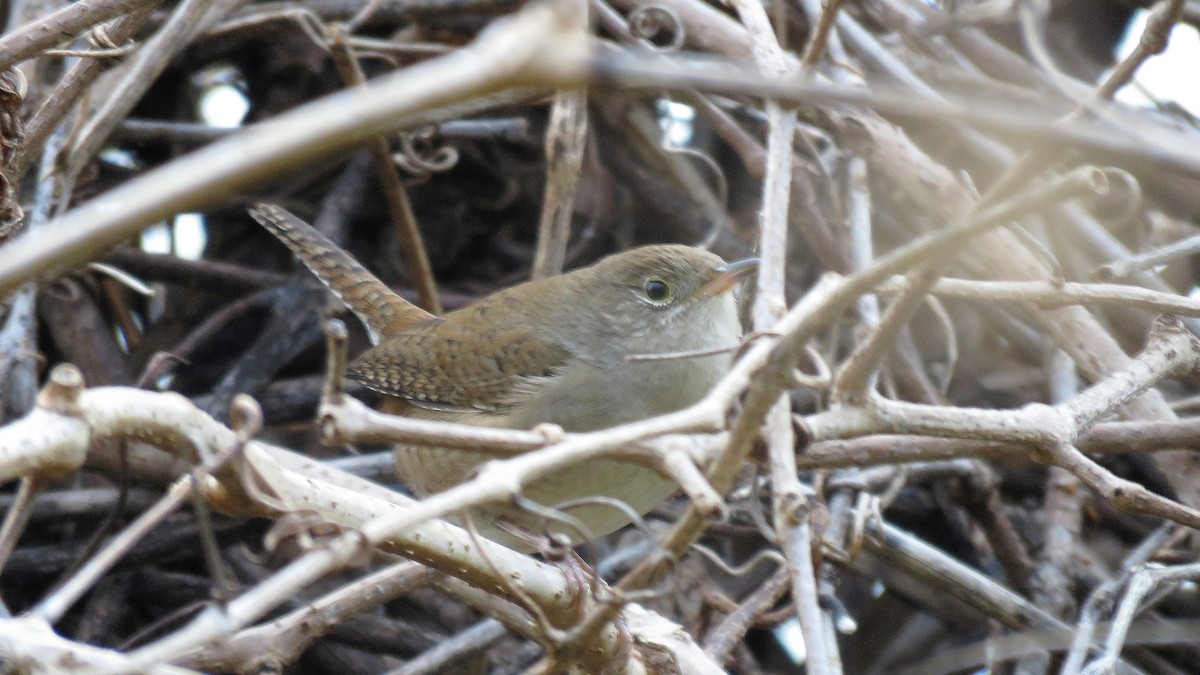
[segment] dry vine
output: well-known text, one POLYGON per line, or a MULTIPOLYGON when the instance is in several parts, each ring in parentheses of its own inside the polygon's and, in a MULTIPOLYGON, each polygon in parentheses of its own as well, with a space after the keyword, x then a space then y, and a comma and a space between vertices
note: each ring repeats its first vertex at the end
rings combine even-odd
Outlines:
POLYGON ((10 482, 0 540, 0 658, 26 672, 517 672, 712 673, 1197 672, 1196 530, 1200 527, 1200 425, 1189 417, 1200 399, 1200 301, 1195 300, 1200 131, 1190 117, 1113 102, 1116 94, 1195 12, 1184 0, 1155 2, 1134 52, 1117 61, 1109 53, 1135 2, 979 3, 949 11, 915 0, 780 3, 637 0, 283 2, 84 0, 68 5, 16 0, 0 45, 0 294, 0 476, 10 482), (296 211, 415 303, 436 313, 529 277, 549 276, 644 242, 702 243, 730 260, 755 252, 763 262, 746 301, 749 333, 731 370, 702 401, 680 411, 601 431, 502 430, 390 416, 374 410, 375 394, 344 382, 346 358, 366 344, 365 332, 328 316, 345 313, 245 212, 264 199, 296 211), (651 466, 680 485, 678 495, 621 532, 569 551, 548 538, 534 557, 478 537, 466 512, 480 504, 521 501, 522 488, 557 469, 603 455, 651 466), (467 448, 495 458, 461 485, 418 501, 395 489, 388 444, 467 448), (148 254, 138 234, 189 212, 203 214, 204 255, 148 254), (233 130, 212 127, 199 115, 204 97, 238 90, 250 120, 233 130))

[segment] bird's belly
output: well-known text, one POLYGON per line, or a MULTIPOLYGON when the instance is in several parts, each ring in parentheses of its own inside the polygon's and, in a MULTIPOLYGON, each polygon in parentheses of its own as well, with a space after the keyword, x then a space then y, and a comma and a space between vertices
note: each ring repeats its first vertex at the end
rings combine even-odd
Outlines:
MULTIPOLYGON (((614 368, 602 369, 577 363, 544 385, 503 417, 481 413, 449 414, 426 410, 411 411, 422 417, 485 426, 527 429, 544 422, 556 423, 568 431, 581 432, 602 429, 681 409, 699 400, 728 366, 728 357, 707 357, 703 368, 688 368, 681 378, 677 363, 622 364, 614 368)), ((475 525, 481 535, 515 549, 530 551, 530 546, 495 525, 503 518, 537 534, 549 529, 568 535, 575 543, 610 533, 630 523, 629 513, 613 502, 620 501, 642 516, 676 492, 677 484, 644 465, 612 459, 598 458, 567 467, 533 482, 523 490, 523 496, 546 508, 583 499, 586 503, 568 508, 567 512, 586 526, 584 534, 508 504, 483 506, 472 511, 475 525)), ((395 446, 398 477, 420 497, 440 492, 468 480, 478 466, 494 457, 473 451, 413 446, 395 446)))
MULTIPOLYGON (((567 467, 535 481, 523 490, 523 496, 547 508, 583 498, 587 503, 565 509, 566 513, 582 522, 587 529, 584 533, 508 504, 486 505, 472 511, 475 527, 482 536, 515 549, 529 551, 531 546, 495 525, 498 520, 507 520, 530 532, 541 533, 547 530, 564 533, 577 543, 592 537, 604 536, 630 523, 629 515, 611 501, 623 502, 639 514, 644 514, 668 498, 676 489, 676 484, 643 465, 610 459, 594 459, 567 467), (586 498, 601 498, 589 502, 586 498)), ((396 467, 401 479, 420 497, 450 488, 470 478, 476 467, 490 458, 486 455, 469 451, 411 446, 395 446, 396 467)))

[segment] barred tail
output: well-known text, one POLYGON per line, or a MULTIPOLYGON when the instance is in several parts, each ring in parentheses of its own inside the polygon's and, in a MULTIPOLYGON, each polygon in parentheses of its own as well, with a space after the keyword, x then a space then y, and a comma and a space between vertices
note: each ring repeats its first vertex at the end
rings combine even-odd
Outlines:
POLYGON ((249 209, 249 214, 289 248, 321 282, 325 284, 363 323, 370 334, 373 343, 378 343, 381 337, 408 325, 431 318, 430 314, 400 297, 348 254, 310 225, 281 207, 260 202, 249 209))

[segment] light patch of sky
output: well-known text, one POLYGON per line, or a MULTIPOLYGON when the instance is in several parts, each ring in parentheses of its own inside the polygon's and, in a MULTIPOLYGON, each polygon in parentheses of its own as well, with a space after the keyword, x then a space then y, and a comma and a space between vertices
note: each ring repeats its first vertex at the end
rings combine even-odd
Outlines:
MULTIPOLYGON (((196 260, 202 256, 207 242, 206 222, 201 213, 180 213, 169 223, 160 223, 147 229, 142 233, 140 244, 144 251, 157 254, 173 254, 183 259, 196 260)), ((238 78, 236 70, 226 67, 208 79, 213 81, 200 94, 196 112, 201 121, 208 126, 229 129, 240 127, 249 111, 251 104, 241 89, 230 81, 236 82, 238 78)))
POLYGON ((772 630, 783 649, 795 664, 801 664, 805 662, 807 657, 806 648, 800 624, 796 616, 778 625, 772 630))
POLYGON ((199 259, 202 255, 207 242, 206 225, 202 214, 196 213, 180 213, 174 219, 175 240, 174 251, 175 255, 181 258, 191 260, 199 259))
MULTIPOLYGON (((1200 115, 1200 87, 1196 86, 1196 71, 1200 61, 1200 35, 1191 25, 1179 24, 1173 29, 1165 52, 1146 61, 1137 72, 1134 85, 1125 86, 1117 95, 1118 100, 1135 105, 1145 105, 1150 103, 1141 89, 1160 102, 1174 101, 1194 115, 1200 115)), ((1147 11, 1139 9, 1132 20, 1125 36, 1118 47, 1118 57, 1122 59, 1135 49, 1146 25, 1147 11)))
POLYGON ((691 106, 664 99, 659 101, 659 123, 664 133, 664 144, 669 147, 680 148, 687 147, 692 140, 695 111, 691 106))
POLYGON ((199 105, 199 115, 203 122, 209 126, 221 128, 236 128, 242 125, 243 120, 249 111, 249 102, 244 94, 235 86, 228 84, 219 84, 208 89, 201 94, 199 105))
POLYGON ((201 257, 207 242, 206 224, 201 213, 180 213, 170 223, 164 222, 152 226, 143 231, 140 238, 140 246, 143 251, 153 254, 172 254, 183 259, 196 260, 201 257))
POLYGON ((141 234, 140 241, 140 246, 143 251, 153 254, 163 255, 172 253, 172 239, 170 229, 166 223, 157 223, 144 230, 141 234))

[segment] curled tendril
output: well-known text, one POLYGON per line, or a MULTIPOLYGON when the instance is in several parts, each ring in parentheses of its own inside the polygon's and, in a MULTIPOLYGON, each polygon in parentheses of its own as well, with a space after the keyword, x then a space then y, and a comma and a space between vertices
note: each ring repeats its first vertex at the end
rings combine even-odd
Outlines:
POLYGON ((754 474, 750 482, 750 498, 740 506, 750 515, 752 521, 764 539, 771 543, 779 545, 779 538, 774 528, 768 521, 762 493, 761 473, 759 467, 755 465, 754 474))
POLYGON ((657 50, 663 52, 675 52, 681 49, 687 36, 683 22, 674 10, 663 5, 649 4, 637 8, 627 15, 631 32, 657 50), (665 42, 655 38, 665 33, 671 38, 665 42))
POLYGON ((691 147, 682 147, 671 145, 664 136, 664 141, 661 147, 664 152, 683 156, 695 160, 709 171, 715 183, 716 202, 713 206, 709 215, 711 222, 708 231, 700 242, 696 244, 697 247, 707 250, 715 243, 726 223, 729 201, 729 193, 728 180, 724 172, 718 163, 710 154, 691 147))
POLYGON ((105 26, 98 26, 88 33, 89 49, 52 49, 44 51, 46 55, 88 58, 115 58, 124 56, 134 51, 138 45, 134 40, 128 40, 122 45, 116 44, 108 33, 105 26))
POLYGON ((847 533, 847 544, 846 552, 847 560, 853 561, 861 551, 868 533, 868 526, 869 522, 884 523, 881 500, 878 496, 861 491, 857 496, 853 514, 852 526, 847 533))
POLYGON ((767 561, 774 562, 777 569, 785 569, 787 564, 786 558, 780 553, 771 549, 761 549, 749 559, 738 566, 732 565, 711 549, 698 543, 693 543, 689 549, 700 554, 727 576, 736 578, 745 577, 762 562, 767 561))
POLYGON ((285 514, 276 520, 264 536, 263 541, 264 549, 272 556, 281 556, 290 557, 313 550, 349 533, 353 534, 356 540, 355 551, 347 565, 354 567, 365 565, 369 561, 373 548, 363 533, 356 528, 345 526, 329 520, 317 511, 309 509, 303 509, 285 514))
POLYGON ((583 544, 585 553, 584 559, 590 564, 597 564, 599 556, 594 544, 595 537, 583 522, 570 514, 571 510, 582 507, 597 505, 618 510, 648 539, 652 539, 653 535, 643 518, 628 504, 620 500, 603 496, 590 496, 570 500, 548 507, 524 498, 518 497, 514 502, 520 509, 539 517, 543 536, 552 540, 551 525, 555 523, 574 532, 575 540, 583 544))
POLYGON ((1094 199, 1095 206, 1090 211, 1104 223, 1114 226, 1123 226, 1131 222, 1144 208, 1144 194, 1139 181, 1133 174, 1117 167, 1106 167, 1104 171, 1113 186, 1105 196, 1094 199))
POLYGON ((127 55, 137 48, 137 44, 133 39, 128 40, 123 44, 118 45, 107 32, 106 26, 101 25, 92 29, 88 35, 88 42, 92 49, 102 52, 105 56, 114 57, 127 55))
POLYGON ((447 171, 457 164, 459 157, 457 149, 449 145, 439 145, 435 142, 438 130, 436 126, 427 126, 400 134, 401 151, 393 154, 393 160, 410 175, 422 181, 428 179, 432 174, 447 171))
POLYGON ((101 25, 92 29, 88 36, 88 42, 93 48, 110 50, 119 48, 108 33, 105 25, 101 25))
POLYGON ((959 359, 959 352, 958 337, 949 311, 941 300, 929 294, 924 300, 936 318, 944 336, 945 344, 944 360, 932 370, 937 380, 936 385, 940 394, 947 397, 959 359))
POLYGON ((237 433, 238 443, 244 444, 254 437, 263 429, 263 412, 260 405, 253 397, 243 394, 239 394, 231 401, 230 412, 231 427, 237 433))

